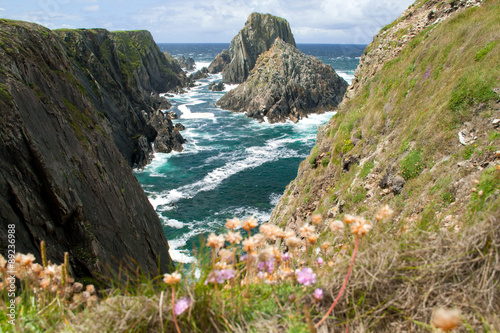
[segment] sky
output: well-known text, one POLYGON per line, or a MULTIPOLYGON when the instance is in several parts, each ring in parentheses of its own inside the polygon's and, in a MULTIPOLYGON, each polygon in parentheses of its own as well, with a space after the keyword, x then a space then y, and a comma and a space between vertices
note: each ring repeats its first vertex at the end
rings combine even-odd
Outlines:
POLYGON ((268 13, 279 16, 288 20, 297 43, 354 44, 369 44, 380 28, 396 19, 414 0, 279 0, 141 0, 0 0, 0 17, 38 23, 51 29, 64 28, 104 28, 110 30, 135 30, 142 29, 149 30, 157 43, 229 43, 244 25, 247 18, 253 12, 268 13))

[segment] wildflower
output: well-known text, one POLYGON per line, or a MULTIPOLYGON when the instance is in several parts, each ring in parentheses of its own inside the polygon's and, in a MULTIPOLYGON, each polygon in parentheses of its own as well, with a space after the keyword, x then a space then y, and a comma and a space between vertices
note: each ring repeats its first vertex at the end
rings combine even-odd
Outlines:
POLYGON ((365 235, 372 229, 372 225, 370 221, 368 221, 363 218, 357 218, 356 221, 351 224, 351 233, 352 233, 360 237, 365 235))
POLYGON ((191 299, 188 297, 183 297, 185 298, 178 299, 175 304, 175 308, 174 310, 176 315, 179 315, 186 311, 191 305, 192 303, 191 299))
POLYGON ((310 224, 306 224, 299 229, 299 234, 303 237, 309 237, 307 236, 315 232, 315 230, 314 226, 308 225, 310 224))
POLYGON ((233 232, 229 231, 225 237, 228 242, 232 244, 240 244, 241 240, 242 242, 242 237, 240 233, 241 232, 233 232))
POLYGON ((319 214, 315 214, 311 216, 311 222, 314 224, 319 225, 322 221, 322 216, 319 214))
POLYGON ((302 241, 296 237, 290 237, 285 240, 286 246, 292 249, 294 249, 301 246, 302 245, 302 241))
POLYGON ((222 270, 227 269, 231 267, 228 263, 222 261, 220 262, 215 263, 215 264, 214 268, 220 270, 222 270))
POLYGON ((265 266, 265 263, 262 261, 258 263, 257 268, 259 271, 263 271, 265 266))
POLYGON ((216 270, 217 269, 213 270, 208 274, 207 279, 204 284, 213 283, 221 284, 223 283, 227 280, 231 279, 235 277, 235 271, 232 269, 228 269, 216 270))
POLYGON ((218 254, 221 260, 222 261, 226 263, 231 262, 233 257, 233 253, 231 250, 225 249, 221 249, 218 254))
POLYGON ((296 237, 296 236, 295 232, 291 230, 287 230, 282 233, 282 238, 286 239, 287 238, 296 237))
POLYGON ((54 276, 58 275, 58 267, 55 265, 48 265, 45 270, 45 274, 49 276, 54 276))
POLYGON ((308 235, 307 239, 309 243, 314 244, 315 244, 318 238, 317 234, 312 234, 308 235))
POLYGON ((274 260, 272 257, 271 259, 265 262, 265 267, 266 271, 268 274, 272 274, 274 270, 274 260))
POLYGON ((289 252, 285 252, 282 257, 282 260, 286 262, 287 261, 290 259, 290 255, 289 252))
MULTIPOLYGON (((92 295, 96 293, 96 291, 94 285, 90 284, 86 286, 86 291, 90 293, 92 295)), ((179 282, 180 280, 180 273, 179 275, 179 282)))
POLYGON ((315 289, 314 293, 314 297, 316 301, 321 301, 319 300, 323 299, 323 290, 319 288, 315 289))
POLYGON ((322 257, 318 257, 317 259, 317 263, 320 267, 321 266, 324 264, 324 259, 322 257))
POLYGON ((226 228, 231 229, 235 229, 239 227, 240 223, 239 219, 235 218, 233 219, 227 219, 225 224, 226 228))
POLYGON ((266 249, 262 250, 259 254, 259 260, 264 261, 270 260, 269 259, 274 257, 273 252, 273 251, 272 247, 267 247, 266 249))
POLYGON ((260 271, 257 273, 257 277, 260 279, 263 279, 265 275, 264 272, 260 271))
POLYGON ((268 224, 263 224, 259 229, 260 232, 268 239, 274 241, 283 234, 282 230, 277 226, 276 225, 272 225, 267 223, 268 224))
POLYGON ((257 245, 257 244, 254 237, 250 237, 242 241, 243 249, 244 251, 249 252, 253 250, 257 245))
POLYGON ((180 282, 181 278, 181 274, 177 272, 173 272, 172 274, 164 274, 164 280, 163 278, 164 283, 169 284, 176 284, 180 282))
POLYGON ((344 231, 345 226, 343 222, 338 220, 334 220, 336 221, 332 221, 329 226, 330 230, 334 233, 342 234, 344 231))
POLYGON ((306 267, 300 270, 301 271, 297 270, 296 272, 297 282, 304 285, 304 286, 308 286, 312 284, 316 283, 316 275, 311 268, 306 267))
POLYGON ((331 243, 329 242, 325 242, 320 245, 322 246, 320 246, 323 251, 327 251, 328 249, 331 245, 331 243))
POLYGON ((253 236, 253 238, 256 244, 256 246, 261 246, 265 245, 265 236, 261 234, 257 234, 253 236))
POLYGON ((4 270, 5 266, 6 266, 7 262, 3 256, 1 254, 0 256, 0 271, 4 270))
POLYGON ((31 270, 37 277, 41 277, 41 276, 43 273, 43 266, 42 266, 39 264, 35 263, 31 265, 31 270))
POLYGON ((240 258, 241 261, 246 261, 248 258, 248 254, 244 254, 246 255, 242 255, 240 258))
POLYGON ((348 214, 344 216, 343 223, 345 224, 349 224, 353 223, 356 219, 357 218, 351 215, 348 214))
POLYGON ((78 282, 76 283, 74 283, 72 287, 72 291, 73 293, 77 293, 81 291, 83 288, 83 284, 82 284, 78 282))
POLYGON ((243 221, 242 224, 242 228, 247 231, 249 231, 254 228, 257 227, 258 223, 256 219, 253 217, 249 217, 249 218, 243 221))
POLYGON ((216 249, 220 248, 224 246, 224 235, 217 236, 213 233, 211 233, 208 238, 207 241, 207 245, 212 248, 215 249, 216 249))
POLYGON ((35 260, 35 258, 33 254, 29 254, 25 255, 21 255, 20 262, 21 265, 24 266, 28 266, 32 264, 35 260))
POLYGON ((378 221, 390 216, 393 214, 393 210, 386 204, 379 210, 375 216, 375 219, 378 221))
POLYGON ((447 332, 459 326, 461 322, 460 313, 459 309, 451 309, 437 308, 433 313, 431 321, 431 325, 436 328, 438 328, 446 332, 447 332))

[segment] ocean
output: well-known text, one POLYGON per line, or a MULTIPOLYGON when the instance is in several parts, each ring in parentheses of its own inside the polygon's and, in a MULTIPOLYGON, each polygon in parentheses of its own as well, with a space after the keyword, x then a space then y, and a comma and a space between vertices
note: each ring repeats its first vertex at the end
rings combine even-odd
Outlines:
MULTIPOLYGON (((166 154, 156 153, 152 163, 141 170, 134 171, 162 222, 164 231, 170 246, 170 254, 174 261, 182 263, 193 262, 192 249, 199 246, 201 237, 205 237, 211 232, 223 231, 226 219, 236 217, 241 219, 253 215, 260 223, 268 220, 274 207, 290 181, 296 177, 300 162, 305 159, 314 145, 318 126, 324 124, 333 116, 334 112, 312 115, 296 124, 290 123, 274 124, 262 123, 238 113, 234 113, 215 107, 216 100, 236 85, 227 86, 224 92, 213 92, 208 89, 209 83, 222 81, 221 73, 199 81, 198 85, 184 94, 178 94, 169 98, 173 106, 169 111, 174 110, 180 117, 173 123, 182 123, 187 129, 181 133, 187 141, 183 152, 166 154)), ((298 49, 331 65, 349 84, 366 45, 297 44, 298 49)), ((208 65, 222 49, 228 49, 230 44, 159 44, 161 50, 166 51, 175 57, 181 56, 192 57, 196 63, 196 70, 208 65)))

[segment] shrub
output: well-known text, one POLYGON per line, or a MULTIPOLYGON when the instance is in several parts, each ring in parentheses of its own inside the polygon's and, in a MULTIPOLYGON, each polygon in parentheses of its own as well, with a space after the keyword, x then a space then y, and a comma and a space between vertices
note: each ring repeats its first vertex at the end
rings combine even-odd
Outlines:
POLYGON ((421 173, 424 167, 420 150, 412 150, 401 162, 401 168, 403 179, 407 180, 415 178, 421 173))

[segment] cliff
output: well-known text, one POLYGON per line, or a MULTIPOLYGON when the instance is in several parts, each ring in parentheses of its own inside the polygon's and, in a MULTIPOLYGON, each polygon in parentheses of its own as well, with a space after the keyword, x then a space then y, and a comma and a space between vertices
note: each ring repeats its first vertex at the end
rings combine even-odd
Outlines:
POLYGON ((223 82, 230 83, 241 83, 246 80, 250 72, 254 67, 259 55, 264 52, 270 49, 277 37, 290 44, 295 46, 295 41, 288 22, 284 19, 268 14, 252 13, 248 18, 243 29, 231 41, 229 50, 231 62, 222 70, 223 82))
POLYGON ((239 112, 246 112, 247 116, 262 120, 266 117, 271 123, 285 121, 289 119, 295 122, 310 113, 321 112, 334 109, 342 100, 348 84, 336 74, 332 67, 324 64, 316 58, 304 54, 293 46, 277 38, 271 48, 260 55, 254 68, 246 81, 234 89, 225 94, 217 103, 221 108, 239 112))
MULTIPOLYGON (((5 20, 0 20, 0 107, 2 127, 0 134, 0 212, 2 229, 7 230, 7 224, 15 224, 16 252, 32 253, 40 260, 40 240, 46 240, 48 257, 53 262, 62 262, 64 251, 69 252, 72 273, 77 277, 88 276, 98 278, 117 270, 119 265, 134 267, 137 263, 143 272, 154 275, 171 269, 172 262, 168 253, 168 245, 158 218, 130 167, 132 163, 141 163, 146 157, 140 147, 147 150, 156 137, 156 131, 146 118, 163 101, 153 92, 169 90, 180 84, 174 67, 170 66, 147 32, 128 32, 110 33, 104 30, 51 31, 35 24, 5 20)), ((1 251, 6 252, 7 233, 0 233, 1 251)))

